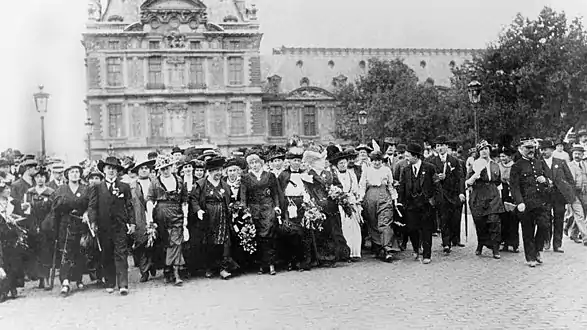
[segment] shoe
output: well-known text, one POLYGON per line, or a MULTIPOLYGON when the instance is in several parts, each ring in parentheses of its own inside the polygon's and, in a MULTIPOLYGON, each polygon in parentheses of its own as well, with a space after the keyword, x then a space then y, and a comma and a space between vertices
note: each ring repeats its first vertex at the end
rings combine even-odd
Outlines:
POLYGON ((536 261, 538 264, 542 264, 543 262, 543 260, 542 260, 540 252, 538 252, 536 256, 536 261))
POLYGON ((69 294, 70 290, 70 289, 69 285, 62 285, 62 287, 60 293, 63 296, 67 296, 69 294))
POLYGON ((212 278, 213 276, 213 272, 209 270, 207 270, 205 274, 205 277, 208 278, 212 278))
POLYGON ((512 248, 512 252, 515 253, 519 253, 520 251, 519 252, 519 247, 515 246, 512 248))
POLYGON ((455 243, 457 244, 453 244, 453 246, 461 247, 465 247, 465 244, 459 243, 455 243))
POLYGON ((146 272, 142 274, 140 280, 141 283, 147 282, 149 279, 149 274, 150 273, 146 272))
POLYGON ((507 245, 503 245, 503 247, 501 249, 502 252, 509 252, 509 247, 507 245))
POLYGON ((114 292, 114 288, 106 288, 105 290, 108 294, 112 294, 114 292))
POLYGON ((128 295, 128 288, 123 288, 125 287, 119 289, 119 291, 120 295, 124 296, 128 295))
POLYGON ((263 275, 265 272, 263 268, 264 267, 260 267, 258 273, 257 274, 259 275, 263 275))
POLYGON ((430 264, 431 260, 432 259, 426 258, 424 259, 423 259, 422 263, 425 264, 430 264))
POLYGON ((494 259, 500 259, 501 257, 499 253, 494 253, 493 256, 494 259))
POLYGON ((83 283, 79 282, 78 284, 77 282, 77 289, 79 290, 83 290, 85 289, 85 285, 83 283))
POLYGON ((154 277, 156 276, 157 270, 155 268, 151 268, 150 271, 149 270, 151 276, 154 277))
POLYGON ((419 260, 419 254, 415 252, 413 253, 412 254, 413 259, 417 260, 415 261, 419 260))
POLYGON ((272 275, 276 275, 276 273, 274 265, 270 265, 270 269, 269 274, 272 275))
POLYGON ((583 243, 582 239, 579 238, 575 238, 573 239, 575 243, 579 244, 583 243))
POLYGON ((477 250, 476 248, 475 254, 479 256, 480 254, 481 256, 482 252, 483 246, 479 245, 478 244, 477 250))
POLYGON ((443 248, 443 252, 446 254, 450 254, 451 252, 451 248, 450 246, 446 246, 443 248))
POLYGON ((232 274, 225 270, 222 270, 220 273, 221 278, 224 280, 228 280, 232 275, 232 274))
POLYGON ((384 258, 384 261, 389 263, 393 262, 393 255, 391 254, 386 254, 384 258))
POLYGON ((558 253, 565 253, 563 252, 565 251, 560 248, 555 248, 554 247, 553 252, 558 253))
POLYGON ((536 267, 536 261, 532 261, 528 262, 529 267, 533 268, 536 267))

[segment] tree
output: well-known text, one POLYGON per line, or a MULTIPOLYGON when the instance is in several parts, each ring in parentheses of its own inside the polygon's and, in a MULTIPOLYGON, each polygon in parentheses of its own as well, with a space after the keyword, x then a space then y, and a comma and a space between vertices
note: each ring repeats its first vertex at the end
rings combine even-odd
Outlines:
POLYGON ((441 134, 445 134, 452 129, 451 119, 456 115, 454 109, 445 102, 445 98, 439 90, 429 85, 419 85, 415 72, 400 59, 392 60, 386 60, 370 59, 369 64, 369 70, 366 76, 360 78, 353 84, 344 85, 335 92, 340 103, 341 115, 337 123, 336 136, 352 141, 360 141, 361 129, 358 119, 360 110, 365 110, 368 114, 368 120, 365 129, 365 139, 374 139, 380 141, 389 136, 399 137, 406 141, 415 140, 420 142, 432 139, 441 134))
POLYGON ((508 28, 503 31, 495 43, 491 44, 482 55, 454 70, 453 87, 462 97, 460 101, 465 106, 466 85, 476 77, 483 85, 483 95, 478 109, 480 137, 495 140, 502 134, 507 133, 518 137, 529 136, 553 137, 558 136, 580 120, 587 104, 587 35, 579 19, 575 19, 569 23, 564 13, 558 13, 546 6, 535 20, 530 20, 519 14, 508 28))

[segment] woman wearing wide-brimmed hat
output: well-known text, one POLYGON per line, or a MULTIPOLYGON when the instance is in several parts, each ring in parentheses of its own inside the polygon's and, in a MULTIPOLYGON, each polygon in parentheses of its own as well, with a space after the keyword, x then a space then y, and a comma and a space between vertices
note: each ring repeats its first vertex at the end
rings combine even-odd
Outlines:
POLYGON ((156 161, 155 168, 158 173, 157 179, 152 182, 147 195, 147 220, 156 222, 164 230, 162 238, 166 247, 165 268, 165 279, 167 283, 173 282, 177 285, 181 285, 183 282, 179 274, 180 268, 186 264, 182 252, 182 242, 189 240, 187 229, 188 215, 188 194, 181 178, 171 172, 176 162, 171 156, 165 155, 159 155, 156 161))
POLYGON ((472 188, 469 201, 471 211, 475 225, 478 239, 476 254, 481 255, 483 247, 487 247, 492 250, 494 259, 500 259, 499 249, 501 241, 501 220, 500 216, 505 210, 498 188, 501 184, 501 175, 499 165, 493 162, 490 157, 491 145, 485 141, 481 141, 476 147, 480 157, 473 163, 473 171, 468 176, 466 184, 472 188))
POLYGON ((209 159, 206 163, 207 174, 205 178, 198 180, 195 187, 190 196, 190 202, 192 211, 202 223, 199 228, 203 233, 201 244, 205 253, 205 261, 206 277, 211 278, 215 273, 219 273, 222 279, 229 279, 232 275, 228 269, 230 265, 230 251, 231 237, 230 233, 231 225, 231 215, 229 211, 230 197, 230 188, 222 179, 222 170, 226 161, 222 156, 209 159))
POLYGON ((253 220, 255 224, 257 236, 259 261, 261 265, 260 274, 264 273, 269 268, 270 275, 275 275, 276 250, 275 241, 277 226, 277 215, 281 215, 281 202, 277 179, 273 173, 263 170, 263 162, 258 153, 251 153, 246 158, 250 171, 242 176, 241 183, 241 201, 245 206, 250 208, 253 220))
POLYGON ((339 212, 341 216, 342 231, 350 251, 350 257, 352 261, 356 261, 361 258, 362 237, 361 230, 361 224, 363 223, 362 214, 362 206, 358 203, 359 197, 359 182, 357 177, 353 171, 348 168, 348 164, 353 155, 346 151, 340 151, 330 156, 329 161, 333 167, 332 171, 334 176, 336 176, 341 183, 343 191, 348 194, 352 210, 350 214, 339 205, 339 212))
POLYGON ((60 186, 55 192, 53 198, 52 212, 55 218, 54 225, 57 230, 59 242, 58 245, 62 255, 59 274, 61 285, 61 295, 68 295, 71 290, 71 286, 70 282, 76 282, 78 289, 83 289, 82 277, 83 267, 85 263, 85 257, 81 252, 80 241, 82 236, 88 229, 89 220, 87 217, 87 213, 90 195, 90 191, 89 187, 81 183, 81 176, 83 172, 83 168, 77 163, 66 168, 64 174, 67 184, 60 186))
POLYGON ((372 249, 378 257, 387 262, 393 261, 393 243, 395 243, 394 230, 392 226, 393 220, 393 199, 397 199, 397 193, 395 190, 393 177, 390 167, 383 166, 384 156, 382 152, 378 150, 370 153, 371 165, 364 168, 359 184, 359 199, 363 201, 365 220, 368 225, 370 238, 372 243, 372 249))
POLYGON ((139 269, 141 275, 140 282, 144 282, 148 281, 150 275, 155 277, 156 273, 156 268, 153 259, 155 248, 154 244, 148 247, 148 225, 146 213, 147 194, 151 185, 151 173, 154 168, 156 159, 139 161, 130 171, 136 176, 136 180, 130 182, 132 201, 135 216, 136 228, 134 236, 133 253, 135 264, 139 269))
POLYGON ((50 213, 53 199, 54 190, 45 184, 49 181, 50 175, 46 168, 41 167, 34 178, 35 183, 35 187, 29 189, 25 195, 24 200, 28 212, 27 219, 23 224, 28 233, 27 241, 29 248, 27 267, 27 273, 30 279, 39 279, 39 288, 45 288, 45 280, 49 275, 49 270, 51 266, 53 245, 51 239, 53 234, 49 231, 41 231, 41 224, 50 213))

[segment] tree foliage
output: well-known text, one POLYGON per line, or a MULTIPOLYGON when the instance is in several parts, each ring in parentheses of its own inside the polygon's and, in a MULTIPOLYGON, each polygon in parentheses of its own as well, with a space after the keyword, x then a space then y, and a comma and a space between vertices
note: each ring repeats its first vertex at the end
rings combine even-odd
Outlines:
POLYGON ((555 137, 581 121, 587 106, 587 34, 579 19, 568 21, 564 13, 558 13, 546 6, 535 20, 531 20, 518 14, 510 26, 505 29, 491 45, 472 60, 454 68, 451 86, 446 90, 440 90, 427 83, 419 83, 413 70, 400 60, 370 60, 368 73, 353 83, 342 87, 337 92, 342 114, 338 123, 336 133, 338 137, 354 141, 360 140, 361 130, 358 121, 358 112, 364 109, 368 114, 368 123, 365 128, 365 137, 379 139, 389 136, 395 136, 407 140, 427 141, 441 134, 464 141, 474 139, 474 110, 467 97, 467 84, 474 79, 479 80, 483 86, 481 102, 476 106, 480 138, 496 141, 500 135, 555 137))

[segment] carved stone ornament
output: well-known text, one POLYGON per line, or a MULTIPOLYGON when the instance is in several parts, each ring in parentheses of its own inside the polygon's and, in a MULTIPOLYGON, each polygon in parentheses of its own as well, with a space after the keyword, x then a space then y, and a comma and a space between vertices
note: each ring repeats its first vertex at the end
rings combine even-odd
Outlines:
POLYGON ((335 87, 339 87, 344 85, 347 83, 348 77, 342 74, 339 74, 339 75, 333 78, 333 84, 335 87))
POLYGON ((167 44, 169 48, 176 49, 185 48, 186 46, 186 39, 184 35, 178 34, 174 31, 169 34, 166 37, 167 44))
POLYGON ((174 1, 164 0, 147 0, 142 4, 140 9, 141 15, 141 22, 145 23, 150 22, 154 19, 158 19, 159 22, 163 24, 168 24, 171 22, 176 25, 183 24, 188 24, 193 21, 202 24, 207 22, 206 6, 201 1, 195 0, 174 1))
POLYGON ((265 92, 269 94, 278 94, 280 89, 280 85, 283 78, 278 75, 274 75, 267 78, 267 84, 265 92))
POLYGON ((287 99, 334 99, 334 95, 331 93, 321 88, 317 87, 302 87, 293 91, 288 95, 287 99))
POLYGON ((99 1, 95 0, 90 0, 88 4, 88 20, 93 21, 98 21, 101 19, 102 11, 102 7, 99 1))
POLYGON ((172 56, 167 58, 167 63, 170 64, 184 64, 185 62, 185 58, 182 56, 172 56))

